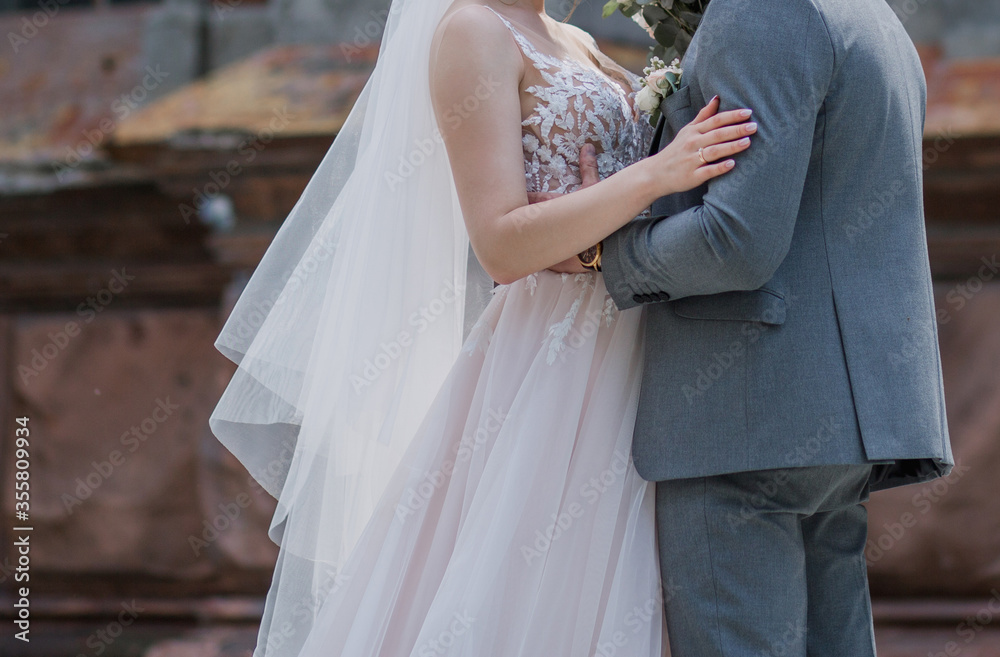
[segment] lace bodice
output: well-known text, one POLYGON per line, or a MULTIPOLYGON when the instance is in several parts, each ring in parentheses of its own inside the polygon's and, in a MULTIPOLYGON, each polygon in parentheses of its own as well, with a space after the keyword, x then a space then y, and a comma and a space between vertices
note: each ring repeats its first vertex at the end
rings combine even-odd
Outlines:
POLYGON ((654 130, 645 113, 633 109, 628 100, 641 88, 638 76, 628 73, 632 90, 631 95, 605 74, 574 60, 560 58, 540 52, 505 17, 493 11, 509 29, 521 50, 539 72, 545 84, 531 86, 525 90, 538 100, 531 114, 522 121, 522 139, 528 192, 572 192, 580 186, 579 153, 585 142, 594 143, 597 152, 599 173, 601 180, 647 155, 654 130))
MULTIPOLYGON (((580 62, 541 53, 504 17, 491 9, 509 29, 521 50, 539 73, 544 83, 525 88, 537 101, 530 114, 522 120, 522 139, 527 190, 563 193, 573 192, 580 187, 579 153, 585 143, 594 143, 597 153, 599 176, 603 179, 644 157, 648 152, 654 131, 646 113, 635 110, 629 101, 641 87, 638 76, 628 73, 631 93, 603 73, 580 62)), ((564 362, 582 335, 604 328, 610 330, 619 313, 599 273, 561 274, 538 271, 514 283, 495 287, 493 301, 473 328, 463 350, 470 355, 487 349, 492 339, 492 327, 496 325, 509 293, 534 297, 538 288, 545 288, 538 296, 549 299, 538 306, 544 308, 564 293, 572 295, 573 300, 562 320, 547 327, 543 340, 548 366, 564 362), (591 303, 594 294, 600 298, 596 304, 591 303), (559 292, 551 286, 557 280, 559 292)), ((640 216, 650 213, 648 208, 640 216)))

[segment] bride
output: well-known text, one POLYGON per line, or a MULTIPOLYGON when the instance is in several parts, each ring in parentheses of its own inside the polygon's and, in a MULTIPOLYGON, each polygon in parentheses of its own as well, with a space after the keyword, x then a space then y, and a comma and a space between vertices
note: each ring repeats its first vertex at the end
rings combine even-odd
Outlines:
POLYGON ((666 148, 646 159, 654 129, 633 101, 640 80, 600 52, 589 34, 547 16, 542 0, 394 0, 377 67, 339 135, 242 294, 215 345, 239 366, 211 418, 212 430, 278 502, 268 535, 281 546, 254 657, 585 656, 657 656, 663 653, 662 594, 654 526, 654 488, 638 476, 629 458, 642 363, 643 308, 617 311, 600 275, 600 241, 647 209, 660 196, 690 189, 733 169, 732 155, 748 147, 743 112, 719 113, 716 99, 666 148), (466 263, 470 242, 478 263, 466 263), (464 318, 476 320, 465 338, 464 318))

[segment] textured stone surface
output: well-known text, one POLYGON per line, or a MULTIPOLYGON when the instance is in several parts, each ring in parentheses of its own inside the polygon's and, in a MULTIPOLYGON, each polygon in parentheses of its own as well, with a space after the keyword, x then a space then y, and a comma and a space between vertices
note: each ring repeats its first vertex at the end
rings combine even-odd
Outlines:
POLYGON ((906 627, 889 627, 876 629, 876 640, 879 657, 946 657, 950 656, 973 657, 1000 657, 1000 629, 993 625, 980 631, 959 634, 957 625, 952 627, 938 628, 906 627))
POLYGON ((117 311, 111 306, 90 321, 78 314, 55 314, 20 319, 15 323, 11 364, 14 376, 15 413, 32 418, 32 522, 35 528, 32 562, 35 572, 84 574, 127 573, 176 579, 209 577, 228 564, 267 568, 273 563, 274 547, 263 533, 270 515, 267 494, 254 492, 238 464, 222 449, 207 428, 207 419, 228 377, 228 363, 212 346, 220 325, 215 310, 117 311))
MULTIPOLYGON (((958 465, 949 478, 919 486, 910 486, 875 494, 869 504, 870 522, 868 557, 872 586, 875 594, 896 595, 984 596, 1000 585, 1000 497, 997 493, 997 474, 1000 470, 1000 323, 1000 282, 982 284, 976 278, 956 284, 938 284, 937 301, 941 319, 939 327, 951 438, 958 465)), ((891 386, 891 376, 886 375, 886 384, 891 386)))

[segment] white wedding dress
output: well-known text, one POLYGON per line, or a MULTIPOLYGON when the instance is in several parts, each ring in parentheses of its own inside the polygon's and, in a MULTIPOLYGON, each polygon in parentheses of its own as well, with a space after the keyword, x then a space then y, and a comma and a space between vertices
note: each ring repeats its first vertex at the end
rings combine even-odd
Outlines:
MULTIPOLYGON (((545 270, 496 289, 437 396, 332 590, 324 601, 300 653, 301 657, 611 657, 660 657, 663 649, 662 603, 654 521, 654 487, 637 476, 629 455, 642 366, 643 309, 617 310, 599 274, 566 275, 545 270)), ((634 111, 623 87, 595 68, 539 53, 527 38, 501 17, 545 83, 528 88, 538 104, 522 125, 528 190, 570 192, 579 187, 578 148, 587 141, 596 144, 602 178, 645 155, 653 133, 646 115, 634 111)), ((639 81, 632 75, 633 95, 639 81)))

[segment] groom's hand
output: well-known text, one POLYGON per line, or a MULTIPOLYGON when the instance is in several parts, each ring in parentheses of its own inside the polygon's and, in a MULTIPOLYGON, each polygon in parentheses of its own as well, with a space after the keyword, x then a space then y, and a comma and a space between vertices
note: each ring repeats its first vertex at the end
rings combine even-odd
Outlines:
MULTIPOLYGON (((581 149, 579 166, 581 174, 581 188, 589 187, 597 183, 599 179, 596 150, 593 144, 587 143, 581 149)), ((584 273, 590 271, 582 265, 575 255, 570 258, 548 269, 558 273, 584 273)), ((540 192, 528 192, 528 199, 530 204, 538 203, 556 198, 562 195, 558 193, 540 192)))

